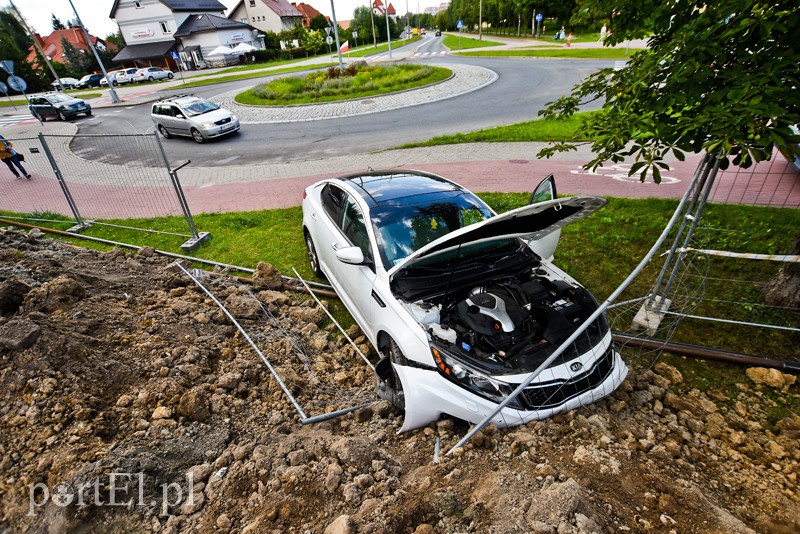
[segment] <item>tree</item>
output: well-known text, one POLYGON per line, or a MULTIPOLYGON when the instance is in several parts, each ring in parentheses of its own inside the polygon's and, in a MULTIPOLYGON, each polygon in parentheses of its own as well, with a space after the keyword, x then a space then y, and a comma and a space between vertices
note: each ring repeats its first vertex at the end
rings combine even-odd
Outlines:
POLYGON ((59 18, 57 18, 55 14, 51 14, 51 26, 53 31, 61 30, 66 29, 65 25, 61 22, 59 18))
MULTIPOLYGON (((788 126, 800 123, 800 101, 795 94, 800 84, 800 18, 795 0, 720 0, 715 2, 643 0, 621 4, 615 0, 581 0, 578 10, 586 9, 597 18, 609 13, 611 35, 605 41, 611 45, 650 34, 648 49, 635 54, 622 70, 602 69, 573 88, 572 93, 553 102, 541 113, 546 117, 569 116, 585 103, 598 99, 604 100, 602 110, 582 120, 582 133, 589 136, 595 157, 585 165, 593 169, 607 161, 618 162, 629 156, 634 160, 629 173, 660 182, 660 169, 669 168, 663 160, 669 153, 682 160, 685 152, 710 154, 724 168, 731 164, 743 167, 771 158, 776 148, 790 154, 799 154, 800 137, 791 133, 788 126)), ((574 149, 576 143, 560 143, 544 149, 539 155, 549 156, 558 151, 574 149)), ((793 305, 800 305, 800 276, 794 277, 793 305)))
POLYGON ((311 19, 309 26, 309 29, 314 30, 319 30, 323 31, 327 28, 331 26, 331 24, 325 16, 320 14, 311 19))

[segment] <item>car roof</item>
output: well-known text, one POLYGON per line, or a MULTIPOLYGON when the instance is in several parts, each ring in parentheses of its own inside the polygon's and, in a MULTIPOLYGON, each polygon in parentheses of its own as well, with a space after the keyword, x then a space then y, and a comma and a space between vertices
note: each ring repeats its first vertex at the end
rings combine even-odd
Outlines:
POLYGON ((373 171, 345 176, 337 179, 349 186, 359 194, 370 208, 394 205, 406 205, 424 201, 428 202, 431 198, 448 197, 469 192, 457 184, 440 176, 434 174, 411 170, 398 170, 394 171, 373 171))

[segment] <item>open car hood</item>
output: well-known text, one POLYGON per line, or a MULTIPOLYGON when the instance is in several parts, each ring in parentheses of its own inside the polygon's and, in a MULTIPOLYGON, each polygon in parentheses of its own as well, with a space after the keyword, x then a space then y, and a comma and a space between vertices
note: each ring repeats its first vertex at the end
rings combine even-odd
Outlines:
POLYGON ((507 238, 522 238, 528 241, 539 239, 577 220, 587 217, 601 208, 609 202, 605 198, 594 196, 577 196, 556 199, 528 205, 490 218, 454 231, 429 243, 404 259, 393 267, 388 273, 390 277, 424 258, 456 248, 462 245, 507 238))

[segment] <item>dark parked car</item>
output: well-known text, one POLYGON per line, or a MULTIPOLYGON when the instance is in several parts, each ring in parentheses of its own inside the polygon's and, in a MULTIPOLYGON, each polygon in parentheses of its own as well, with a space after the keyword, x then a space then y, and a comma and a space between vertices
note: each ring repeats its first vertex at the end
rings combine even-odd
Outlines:
POLYGON ((100 87, 100 81, 104 78, 103 74, 90 74, 82 77, 76 85, 77 89, 85 89, 93 87, 100 87))
POLYGON ((92 113, 91 106, 82 99, 78 99, 62 93, 54 93, 31 97, 29 108, 33 116, 38 117, 45 121, 48 118, 58 118, 62 120, 66 120, 71 119, 82 113, 89 117, 92 113))

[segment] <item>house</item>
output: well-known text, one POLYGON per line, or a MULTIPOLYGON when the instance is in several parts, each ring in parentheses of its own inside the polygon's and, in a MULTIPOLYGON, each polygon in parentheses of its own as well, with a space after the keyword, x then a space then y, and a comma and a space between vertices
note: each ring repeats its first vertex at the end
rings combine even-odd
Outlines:
POLYGON ((112 61, 128 65, 145 66, 154 65, 176 70, 178 66, 172 55, 178 44, 175 38, 175 32, 191 16, 209 14, 224 18, 225 6, 217 0, 115 0, 109 17, 116 21, 126 45, 112 61))
MULTIPOLYGON (((303 2, 299 3, 292 2, 292 6, 300 12, 302 16, 302 23, 304 28, 310 28, 310 24, 313 19, 323 14, 312 6, 303 2)), ((325 18, 330 26, 331 23, 330 18, 325 15, 325 18)))
POLYGON ((177 47, 183 68, 191 70, 207 66, 210 61, 218 61, 222 63, 227 63, 232 60, 238 60, 242 53, 226 55, 222 54, 213 54, 214 50, 220 47, 232 48, 241 43, 260 49, 264 48, 263 35, 259 30, 245 23, 210 14, 194 14, 186 18, 173 35, 178 43, 177 47))
POLYGON ((228 15, 228 19, 246 23, 264 32, 270 32, 278 33, 283 30, 287 30, 301 24, 304 16, 286 0, 240 0, 232 9, 228 15))
MULTIPOLYGON (((80 50, 90 54, 92 53, 83 30, 80 26, 74 25, 69 28, 61 30, 56 30, 48 36, 43 37, 38 34, 34 33, 33 37, 37 42, 49 60, 55 62, 65 63, 66 61, 63 55, 63 41, 70 43, 76 50, 80 50)), ((35 48, 31 46, 26 61, 34 67, 40 69, 45 66, 38 65, 38 59, 35 48)), ((90 35, 91 42, 98 50, 103 51, 109 47, 109 43, 102 39, 90 35)))
MULTIPOLYGON (((375 15, 384 16, 387 11, 387 9, 381 0, 374 0, 372 7, 373 7, 373 12, 375 15)), ((388 15, 392 20, 396 22, 397 18, 397 13, 395 9, 390 2, 388 5, 388 15)))

